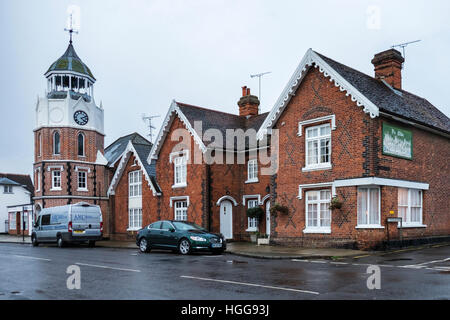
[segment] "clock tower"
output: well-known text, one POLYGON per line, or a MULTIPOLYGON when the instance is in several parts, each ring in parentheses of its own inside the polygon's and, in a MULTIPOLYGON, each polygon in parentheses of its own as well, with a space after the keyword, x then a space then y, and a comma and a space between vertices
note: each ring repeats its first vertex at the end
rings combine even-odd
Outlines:
POLYGON ((96 80, 90 69, 79 57, 75 51, 71 38, 68 46, 63 55, 52 64, 44 74, 47 84, 47 89, 44 96, 38 97, 35 110, 36 119, 34 131, 35 148, 34 161, 35 208, 37 212, 43 208, 81 202, 101 205, 104 216, 108 210, 107 195, 108 173, 106 167, 107 162, 104 156, 104 111, 102 105, 98 106, 94 99, 94 85, 96 80))

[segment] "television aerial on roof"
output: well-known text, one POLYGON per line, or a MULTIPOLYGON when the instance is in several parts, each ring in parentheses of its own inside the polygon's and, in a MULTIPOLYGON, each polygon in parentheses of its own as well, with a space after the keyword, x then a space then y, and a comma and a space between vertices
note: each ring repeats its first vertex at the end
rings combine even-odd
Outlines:
POLYGON ((399 44, 394 45, 390 48, 401 48, 403 53, 403 57, 405 60, 406 62, 406 58, 405 47, 406 47, 410 44, 419 42, 422 40, 414 40, 416 41, 412 41, 399 44))
POLYGON ((156 129, 156 128, 157 127, 153 126, 152 121, 154 118, 159 118, 160 116, 161 115, 149 116, 145 115, 147 114, 142 114, 142 119, 147 125, 149 129, 149 133, 148 135, 150 139, 150 142, 154 143, 153 142, 153 130, 156 129))

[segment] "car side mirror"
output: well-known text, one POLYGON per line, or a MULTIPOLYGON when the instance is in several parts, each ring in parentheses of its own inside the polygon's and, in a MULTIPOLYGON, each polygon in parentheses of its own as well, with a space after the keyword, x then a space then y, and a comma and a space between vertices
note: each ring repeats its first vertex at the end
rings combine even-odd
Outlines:
POLYGON ((171 232, 175 232, 175 229, 173 228, 169 228, 170 233, 171 232))
POLYGON ((34 228, 38 228, 39 227, 38 223, 35 223, 34 226, 34 228))

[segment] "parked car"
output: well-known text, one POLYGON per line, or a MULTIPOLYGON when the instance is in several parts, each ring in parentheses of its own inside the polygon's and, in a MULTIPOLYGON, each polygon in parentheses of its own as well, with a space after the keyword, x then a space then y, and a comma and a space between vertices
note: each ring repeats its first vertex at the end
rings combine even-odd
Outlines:
POLYGON ((39 213, 31 235, 32 245, 37 246, 41 243, 57 243, 58 247, 63 247, 68 243, 80 243, 87 242, 91 247, 95 246, 95 242, 102 239, 103 227, 101 208, 97 205, 80 202, 80 203, 62 206, 45 208, 39 213))
POLYGON ((191 222, 167 220, 155 222, 138 231, 136 238, 136 243, 141 252, 148 252, 152 249, 166 249, 179 252, 184 255, 188 254, 194 251, 209 251, 215 254, 221 254, 226 248, 226 242, 224 236, 220 234, 210 233, 205 229, 191 222))

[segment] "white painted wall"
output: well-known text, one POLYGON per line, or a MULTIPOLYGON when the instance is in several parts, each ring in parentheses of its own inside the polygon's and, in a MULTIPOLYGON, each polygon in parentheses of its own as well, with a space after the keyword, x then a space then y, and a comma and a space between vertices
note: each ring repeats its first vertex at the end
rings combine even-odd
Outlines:
POLYGON ((5 228, 5 220, 8 220, 8 210, 7 206, 26 204, 29 204, 31 200, 30 197, 30 192, 21 186, 13 186, 13 193, 4 193, 4 186, 0 184, 0 233, 4 233, 8 231, 5 228))

